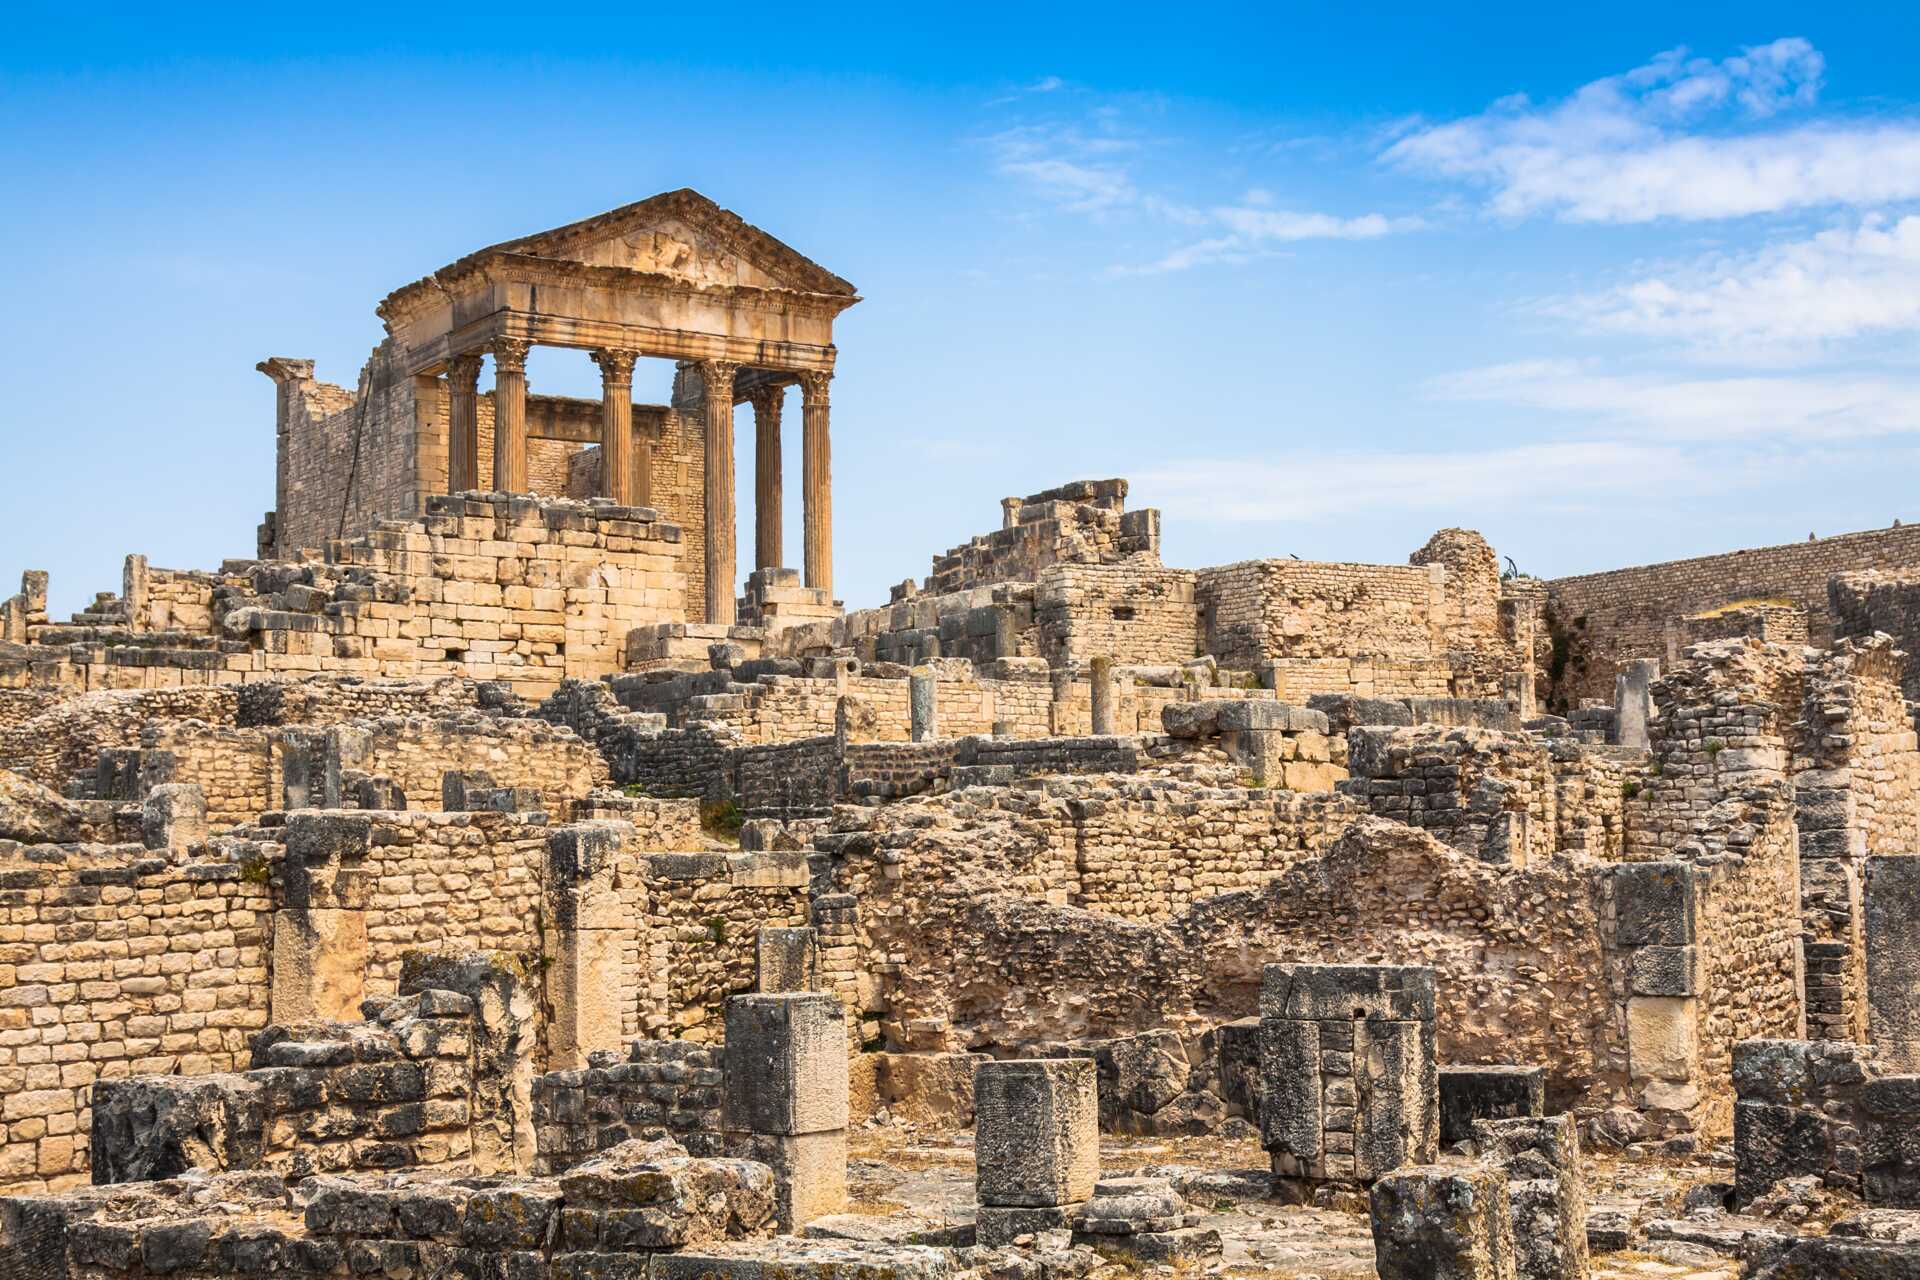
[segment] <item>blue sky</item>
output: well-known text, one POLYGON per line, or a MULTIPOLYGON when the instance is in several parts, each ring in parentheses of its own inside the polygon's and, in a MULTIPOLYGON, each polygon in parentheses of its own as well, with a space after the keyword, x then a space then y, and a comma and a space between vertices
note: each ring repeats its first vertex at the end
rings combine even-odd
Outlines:
MULTIPOLYGON (((300 10, 27 5, 14 8, 0 52, 0 228, 10 252, 0 289, 0 430, 7 452, 0 576, 44 566, 62 612, 117 584, 126 551, 183 568, 248 554, 273 488, 272 385, 251 367, 265 355, 314 356, 322 377, 350 384, 381 331, 371 308, 387 292, 474 248, 678 186, 694 186, 856 283, 867 300, 841 317, 834 407, 838 587, 850 605, 873 604, 938 551, 997 524, 999 498, 1076 478, 1128 475, 1135 503, 1164 509, 1168 561, 1190 566, 1265 555, 1399 562, 1437 526, 1476 526, 1526 571, 1555 575, 1920 519, 1910 495, 1920 423, 1920 17, 1914 6, 1614 5, 1603 19, 1536 6, 1239 8, 835 8, 490 8, 406 15, 349 5, 300 10)), ((597 395, 597 373, 580 352, 535 352, 533 390, 597 395)), ((667 365, 637 375, 638 393, 664 399, 667 365)))

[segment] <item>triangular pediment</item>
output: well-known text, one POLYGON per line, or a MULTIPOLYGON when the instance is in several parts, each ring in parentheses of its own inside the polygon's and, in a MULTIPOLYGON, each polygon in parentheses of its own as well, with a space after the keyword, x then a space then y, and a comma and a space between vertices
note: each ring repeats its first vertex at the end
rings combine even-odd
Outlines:
POLYGON ((854 286, 690 188, 667 193, 555 229, 496 245, 486 252, 500 252, 661 274, 700 286, 733 285, 854 296, 854 286))

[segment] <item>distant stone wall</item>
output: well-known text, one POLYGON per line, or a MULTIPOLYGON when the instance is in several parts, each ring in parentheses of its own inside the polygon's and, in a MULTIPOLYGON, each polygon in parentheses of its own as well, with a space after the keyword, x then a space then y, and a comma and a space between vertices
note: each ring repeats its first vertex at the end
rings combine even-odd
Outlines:
POLYGON ((1920 573, 1889 571, 1868 571, 1839 574, 1828 582, 1828 599, 1836 635, 1862 639, 1881 631, 1891 636, 1899 649, 1909 655, 1901 680, 1903 692, 1909 701, 1920 702, 1920 573))
MULTIPOLYGON (((0 685, 96 690, 231 684, 320 673, 371 678, 460 676, 510 682, 521 694, 544 697, 567 675, 594 677, 623 669, 629 631, 685 618, 688 598, 680 531, 647 508, 621 508, 559 500, 475 494, 461 497, 429 496, 423 516, 382 521, 362 539, 328 542, 324 559, 298 562, 228 562, 213 592, 212 620, 204 633, 143 633, 131 626, 87 627, 89 643, 67 643, 74 626, 43 626, 33 631, 35 643, 0 653, 0 685)), ((112 610, 123 615, 133 607, 122 600, 112 610)))
POLYGON ((1555 629, 1568 649, 1555 695, 1573 707, 1583 698, 1611 699, 1616 672, 1635 659, 1673 660, 1677 655, 1681 620, 1737 602, 1781 602, 1806 610, 1809 642, 1823 647, 1835 632, 1836 615, 1828 600, 1828 578, 1847 571, 1920 567, 1920 526, 1908 525, 1552 580, 1548 584, 1555 629))

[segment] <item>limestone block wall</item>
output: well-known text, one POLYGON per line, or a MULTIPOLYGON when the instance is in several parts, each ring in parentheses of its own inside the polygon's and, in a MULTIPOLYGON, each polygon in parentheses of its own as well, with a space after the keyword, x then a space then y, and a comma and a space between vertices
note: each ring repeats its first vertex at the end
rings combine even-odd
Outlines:
POLYGON ((209 825, 219 831, 256 820, 263 812, 284 807, 284 746, 273 730, 168 720, 151 723, 141 731, 139 741, 144 752, 165 752, 173 758, 167 781, 199 785, 206 796, 209 825))
POLYGON ((1849 571, 1920 566, 1920 526, 1908 525, 1558 579, 1548 583, 1556 629, 1583 661, 1567 660, 1556 694, 1573 706, 1582 698, 1610 698, 1616 673, 1632 660, 1646 658, 1670 661, 1677 655, 1679 620, 1739 602, 1782 602, 1806 610, 1809 642, 1822 647, 1834 636, 1837 608, 1829 605, 1828 579, 1849 571))
POLYGON ((91 1088, 96 1080, 229 1070, 247 1063, 249 1035, 267 1022, 267 934, 272 905, 267 884, 235 863, 172 865, 142 848, 68 846, 59 857, 11 858, 0 864, 0 1187, 12 1192, 51 1189, 86 1181, 91 1088))
POLYGON ((941 595, 992 583, 1036 580, 1041 570, 1058 563, 1099 564, 1136 554, 1158 555, 1159 513, 1150 509, 1124 513, 1128 484, 1122 479, 1075 482, 1020 499, 1003 499, 1003 527, 934 558, 933 571, 921 588, 929 594, 941 595))
POLYGON ((575 804, 609 779, 606 761, 593 747, 567 728, 532 719, 508 719, 471 715, 462 717, 407 717, 355 723, 348 747, 343 747, 341 765, 397 781, 406 796, 409 809, 436 810, 442 806, 441 779, 445 771, 486 771, 500 787, 530 788, 541 792, 547 811, 556 823, 572 818, 575 804))
POLYGON ((1429 831, 1444 842, 1490 862, 1522 865, 1551 856, 1558 849, 1559 793, 1546 743, 1528 734, 1460 727, 1417 726, 1410 728, 1358 727, 1350 731, 1348 760, 1353 776, 1336 787, 1376 813, 1429 831))
POLYGON ((349 720, 412 715, 449 715, 477 710, 480 704, 477 683, 469 677, 454 675, 424 680, 336 677, 323 674, 302 679, 273 679, 243 684, 232 692, 237 701, 236 722, 243 726, 327 725, 349 720))
MULTIPOLYGON (((696 673, 663 680, 638 676, 615 677, 611 686, 622 707, 664 716, 668 725, 679 727, 698 723, 732 728, 745 743, 779 743, 835 732, 840 698, 853 697, 865 708, 863 735, 873 740, 904 741, 911 737, 908 672, 896 667, 883 674, 858 674, 836 678, 766 673, 738 682, 723 671, 696 673)), ((937 659, 928 665, 935 675, 938 730, 944 738, 991 734, 1002 724, 1015 737, 1030 738, 1091 733, 1091 686, 1085 681, 1055 680, 1042 671, 991 665, 985 674, 965 660, 937 659)), ((1162 707, 1187 696, 1181 687, 1138 684, 1123 678, 1118 695, 1115 718, 1125 732, 1157 733, 1162 707)), ((564 711, 558 704, 542 715, 571 715, 572 724, 584 713, 564 711)))
POLYGON ((1040 653, 1054 667, 1083 672, 1094 657, 1104 656, 1129 665, 1179 664, 1194 659, 1198 645, 1194 571, 1162 568, 1156 555, 1140 555, 1116 563, 1055 565, 1043 571, 1038 578, 1034 603, 1040 653))
MULTIPOLYGON (((1526 868, 1492 866, 1404 825, 1364 816, 1315 853, 1279 851, 1252 887, 1191 899, 1157 922, 1082 910, 1048 893, 1073 863, 1063 845, 985 812, 963 832, 940 823, 937 799, 911 815, 884 810, 875 829, 815 842, 836 856, 832 889, 854 894, 861 952, 891 1048, 947 1052, 967 1049, 1009 1052, 1032 1042, 1136 1034, 1170 1027, 1191 1041, 1216 1025, 1254 1012, 1262 964, 1281 961, 1431 964, 1439 971, 1441 1057, 1454 1063, 1537 1062, 1547 1066, 1556 1105, 1627 1097, 1625 1027, 1613 995, 1599 875, 1563 860, 1526 868)), ((1199 791, 1162 783, 1173 811, 1199 791)), ((1089 782, 1077 790, 1083 804, 1102 798, 1104 787, 1089 782)), ((1056 806, 1074 792, 1050 782, 1051 798, 1056 806)), ((980 811, 983 795, 969 792, 965 802, 980 811)))
POLYGON ((525 694, 544 697, 568 674, 592 677, 622 669, 629 631, 684 618, 687 598, 679 529, 645 508, 617 508, 523 496, 430 496, 424 516, 379 521, 363 538, 327 543, 324 559, 295 562, 229 562, 214 593, 215 628, 183 648, 99 641, 12 649, 0 663, 0 676, 7 684, 95 689, 221 684, 316 673, 365 677, 464 676, 508 681, 525 694))
POLYGON ((1260 560, 1199 570, 1196 591, 1205 650, 1226 666, 1248 671, 1269 658, 1346 657, 1362 653, 1390 657, 1429 657, 1433 653, 1431 612, 1444 596, 1444 569, 1423 567, 1260 560))

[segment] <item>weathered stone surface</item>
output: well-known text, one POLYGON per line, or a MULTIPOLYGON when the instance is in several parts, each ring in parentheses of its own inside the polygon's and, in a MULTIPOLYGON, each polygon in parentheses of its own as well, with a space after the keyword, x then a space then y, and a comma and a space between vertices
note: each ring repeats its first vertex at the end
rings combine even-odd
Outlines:
POLYGON ((1369 1195, 1379 1280, 1517 1280, 1506 1178, 1499 1171, 1484 1166, 1408 1166, 1375 1180, 1369 1195))
POLYGON ((983 1062, 975 1076, 977 1195, 982 1206, 1039 1207, 1077 1204, 1090 1198, 1098 1173, 1098 1095, 1095 1065, 1088 1058, 983 1062))
POLYGON ((1541 1116, 1545 1108, 1545 1073, 1543 1067, 1496 1065, 1492 1066, 1441 1066, 1438 1070, 1440 1141, 1445 1147, 1473 1137, 1475 1120, 1541 1116))

